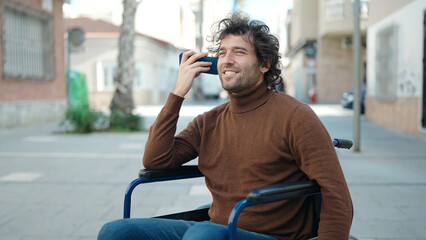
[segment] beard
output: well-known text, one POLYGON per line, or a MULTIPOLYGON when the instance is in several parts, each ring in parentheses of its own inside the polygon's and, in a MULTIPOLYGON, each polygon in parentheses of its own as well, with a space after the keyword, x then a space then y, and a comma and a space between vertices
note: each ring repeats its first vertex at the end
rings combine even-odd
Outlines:
MULTIPOLYGON (((238 75, 237 77, 233 77, 231 80, 227 80, 225 75, 224 74, 222 70, 220 74, 219 73, 219 77, 223 88, 228 91, 232 93, 238 93, 256 86, 259 81, 261 73, 259 70, 260 65, 256 63, 237 70, 239 70, 238 75)), ((235 69, 235 67, 231 67, 228 69, 235 69)))

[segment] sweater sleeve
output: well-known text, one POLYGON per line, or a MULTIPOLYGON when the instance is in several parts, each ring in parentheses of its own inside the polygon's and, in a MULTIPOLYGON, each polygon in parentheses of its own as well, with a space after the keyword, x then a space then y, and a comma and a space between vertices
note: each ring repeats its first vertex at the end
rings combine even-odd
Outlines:
MULTIPOLYGON (((149 131, 149 135, 145 147, 143 158, 143 164, 145 168, 154 170, 158 169, 175 168, 197 157, 198 155, 197 151, 191 143, 197 141, 189 139, 197 134, 190 135, 186 135, 186 137, 175 137, 179 114, 184 98, 178 96, 170 93, 166 102, 149 131)), ((185 131, 196 132, 196 127, 193 126, 194 121, 189 124, 185 131)))
POLYGON ((301 105, 294 111, 290 124, 290 147, 296 157, 296 161, 300 168, 311 180, 315 180, 321 188, 322 200, 321 216, 318 234, 319 239, 348 239, 353 216, 353 209, 351 197, 335 150, 328 132, 312 109, 306 105, 301 105))

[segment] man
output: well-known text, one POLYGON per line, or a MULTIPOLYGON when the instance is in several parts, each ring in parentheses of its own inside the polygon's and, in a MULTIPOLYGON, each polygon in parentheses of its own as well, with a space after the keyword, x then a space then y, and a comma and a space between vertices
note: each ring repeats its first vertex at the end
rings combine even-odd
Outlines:
MULTIPOLYGON (((227 239, 227 220, 232 207, 252 189, 287 181, 316 180, 321 188, 323 200, 319 233, 319 239, 348 239, 353 214, 351 198, 335 151, 328 133, 314 112, 308 106, 281 92, 272 90, 280 81, 279 43, 277 39, 269 33, 269 27, 258 21, 251 21, 240 12, 233 15, 219 22, 216 34, 211 38, 215 45, 209 50, 219 58, 217 65, 222 86, 229 93, 230 101, 196 117, 184 130, 175 136, 176 126, 181 105, 195 78, 201 73, 209 70, 211 63, 195 61, 208 54, 189 51, 183 54, 176 86, 150 130, 143 159, 144 166, 149 169, 175 168, 199 156, 199 168, 205 176, 206 184, 212 195, 213 200, 209 213, 212 221, 200 223, 179 220, 133 219, 120 220, 105 225, 99 235, 100 239, 227 239)), ((240 215, 237 234, 239 239, 306 239, 311 237, 312 221, 312 212, 310 199, 303 198, 289 201, 284 201, 247 208, 240 215)))

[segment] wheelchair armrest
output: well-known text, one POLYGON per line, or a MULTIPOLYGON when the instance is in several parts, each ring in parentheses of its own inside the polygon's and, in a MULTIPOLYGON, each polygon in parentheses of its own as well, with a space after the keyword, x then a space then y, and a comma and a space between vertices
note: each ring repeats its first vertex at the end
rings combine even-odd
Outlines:
POLYGON ((143 177, 151 179, 154 178, 172 177, 179 176, 188 175, 199 176, 199 177, 203 176, 203 175, 198 168, 198 166, 194 165, 188 165, 186 166, 182 166, 178 168, 170 169, 155 170, 143 169, 139 171, 139 177, 143 177))
POLYGON ((136 179, 129 184, 126 190, 125 195, 123 213, 123 218, 130 218, 131 198, 132 193, 136 186, 140 184, 153 182, 164 181, 176 180, 183 179, 195 178, 205 176, 201 172, 196 165, 185 165, 187 166, 182 166, 178 168, 173 169, 153 170, 143 169, 139 171, 139 178, 136 179))
POLYGON ((253 206, 261 204, 266 203, 297 198, 304 197, 321 193, 319 185, 314 181, 302 181, 304 182, 299 182, 283 183, 272 185, 250 191, 246 198, 241 200, 235 205, 230 214, 228 220, 228 239, 236 239, 236 232, 238 217, 242 210, 246 207, 253 206))
POLYGON ((249 192, 247 198, 250 202, 257 203, 266 203, 275 201, 292 199, 316 194, 320 194, 320 188, 318 184, 314 181, 305 181, 301 182, 284 183, 272 185, 261 188, 255 189, 249 192))

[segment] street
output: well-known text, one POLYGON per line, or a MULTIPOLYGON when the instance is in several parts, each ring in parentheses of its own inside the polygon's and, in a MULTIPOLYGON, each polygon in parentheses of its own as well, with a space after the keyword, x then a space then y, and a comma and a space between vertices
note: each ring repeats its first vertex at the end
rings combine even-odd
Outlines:
MULTIPOLYGON (((142 153, 148 133, 113 133, 67 134, 60 132, 57 124, 47 124, 40 126, 0 131, 0 239, 11 240, 64 240, 95 239, 101 226, 105 223, 122 217, 124 192, 127 186, 137 175, 142 166, 142 153)), ((426 209, 423 204, 426 197, 426 141, 404 133, 361 119, 361 153, 350 150, 337 150, 352 196, 355 211, 351 234, 361 239, 426 239, 426 209)), ((133 196, 132 217, 147 217, 159 214, 192 209, 209 202, 211 198, 203 183, 203 179, 180 180, 174 183, 146 184, 135 189, 133 196)), ((323 122, 332 137, 352 139, 352 112, 337 105, 312 105, 315 111, 323 122)), ((187 104, 183 109, 177 130, 182 129, 194 116, 210 109, 212 105, 187 104)), ((141 107, 137 111, 145 116, 145 124, 150 126, 159 110, 160 106, 141 107)))

